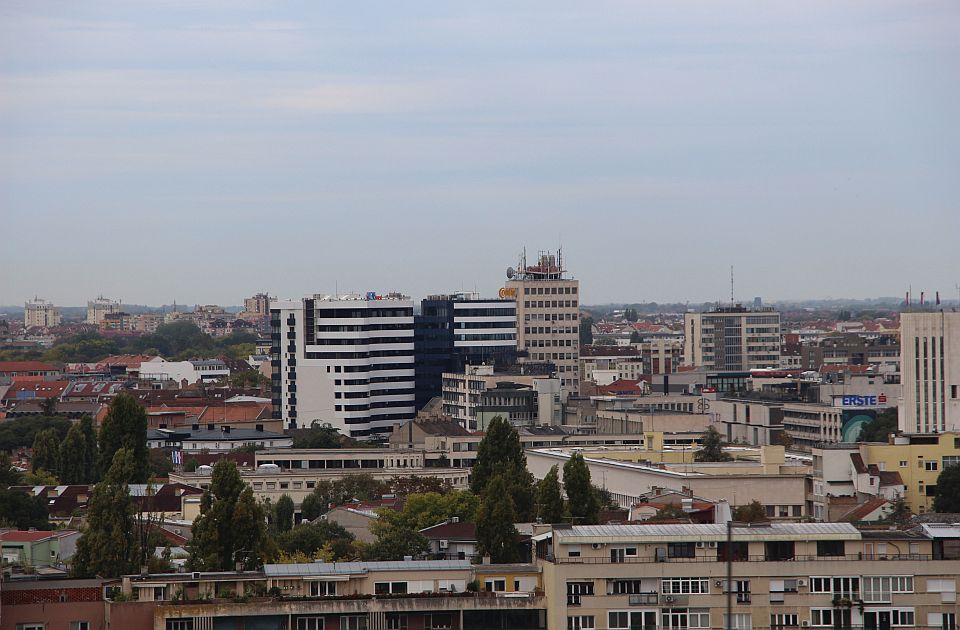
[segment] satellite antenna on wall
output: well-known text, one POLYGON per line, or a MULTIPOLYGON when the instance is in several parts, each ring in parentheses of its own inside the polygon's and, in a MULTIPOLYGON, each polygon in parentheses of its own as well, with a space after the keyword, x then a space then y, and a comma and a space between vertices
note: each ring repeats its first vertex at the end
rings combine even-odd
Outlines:
POLYGON ((508 267, 506 270, 506 278, 508 279, 512 279, 515 277, 516 273, 515 269, 512 267, 508 267))

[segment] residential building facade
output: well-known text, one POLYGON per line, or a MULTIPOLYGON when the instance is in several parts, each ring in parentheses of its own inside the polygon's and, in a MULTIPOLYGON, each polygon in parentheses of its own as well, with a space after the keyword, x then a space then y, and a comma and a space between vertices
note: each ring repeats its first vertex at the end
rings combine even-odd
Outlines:
POLYGON ((51 302, 37 298, 26 302, 24 312, 24 328, 28 329, 36 327, 45 328, 52 328, 61 325, 61 314, 60 309, 51 302))
POLYGON ((687 365, 709 369, 732 371, 779 367, 781 346, 780 314, 770 307, 761 308, 756 310, 737 305, 733 306, 718 306, 713 310, 702 313, 685 313, 684 318, 684 359, 687 365))
POLYGON ((107 314, 117 313, 121 311, 121 305, 120 301, 115 301, 99 295, 96 299, 88 301, 86 315, 85 323, 93 325, 99 326, 107 314))
POLYGON ((900 430, 910 433, 922 433, 960 431, 960 312, 906 312, 901 314, 901 375, 902 391, 899 412, 900 430))

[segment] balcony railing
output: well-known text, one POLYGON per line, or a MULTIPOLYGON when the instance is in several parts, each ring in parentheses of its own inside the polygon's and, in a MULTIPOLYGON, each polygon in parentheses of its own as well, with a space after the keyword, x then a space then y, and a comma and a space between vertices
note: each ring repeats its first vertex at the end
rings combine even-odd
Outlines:
POLYGON ((634 594, 629 596, 629 605, 633 606, 644 605, 657 605, 659 601, 657 592, 650 592, 646 593, 642 593, 634 594))
MULTIPOLYGON (((756 555, 733 557, 732 562, 803 562, 836 561, 920 561, 940 560, 928 554, 907 554, 867 555, 860 553, 831 556, 805 555, 799 554, 789 558, 772 559, 764 555, 756 555)), ((700 556, 692 558, 636 557, 619 557, 614 561, 607 556, 593 557, 561 557, 547 556, 540 559, 557 564, 591 564, 670 563, 707 563, 726 562, 726 558, 715 556, 700 556)))

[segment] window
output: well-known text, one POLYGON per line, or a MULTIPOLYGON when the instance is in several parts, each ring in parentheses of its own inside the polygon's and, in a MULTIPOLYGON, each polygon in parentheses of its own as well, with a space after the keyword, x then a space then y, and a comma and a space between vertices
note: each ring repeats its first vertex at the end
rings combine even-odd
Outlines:
POLYGON ((726 613, 724 616, 725 627, 731 630, 752 630, 752 618, 750 613, 737 613, 730 616, 728 621, 726 613))
POLYGON ((817 557, 837 557, 844 556, 844 541, 817 541, 817 557))
POLYGON ((162 601, 166 599, 166 586, 153 587, 153 597, 154 601, 162 601))
POLYGON ((408 626, 407 615, 397 614, 387 614, 386 619, 386 630, 407 630, 408 626))
POLYGON ((590 596, 594 595, 594 586, 593 582, 567 582, 567 605, 580 605, 581 601, 581 596, 585 595, 590 596))
POLYGON ((860 588, 860 577, 811 577, 810 582, 810 593, 826 593, 841 597, 844 597, 852 599, 859 596, 860 588))
POLYGON ((692 542, 688 542, 686 543, 668 543, 667 550, 669 558, 695 558, 696 543, 692 542))
POLYGON ((925 461, 924 466, 926 471, 938 471, 938 461, 925 461))
POLYGON ((449 613, 434 613, 424 616, 424 626, 425 630, 449 630, 452 626, 452 615, 449 613))
POLYGON ((407 594, 407 582, 377 582, 375 585, 375 594, 407 594))
POLYGON ((899 462, 899 466, 900 468, 904 468, 908 467, 908 461, 906 460, 900 460, 899 462))
MULTIPOLYGON (((194 627, 192 618, 186 618, 182 619, 166 619, 166 630, 193 630, 194 627)), ((298 627, 298 630, 316 630, 312 628, 304 628, 302 629, 298 627)))
POLYGON ((799 616, 794 613, 779 613, 770 615, 770 626, 772 630, 799 626, 799 616))
POLYGON ((593 630, 595 627, 594 620, 594 616, 567 616, 567 630, 593 630))
MULTIPOLYGON (((367 630, 368 626, 368 617, 363 615, 340 616, 340 630, 367 630)), ((321 625, 316 630, 323 630, 323 626, 321 625)), ((320 623, 322 624, 322 618, 320 618, 320 623)))
POLYGON ((69 630, 90 630, 90 625, 88 621, 72 621, 70 623, 69 630))
POLYGON ((330 596, 335 596, 337 593, 336 582, 329 582, 319 581, 317 582, 311 582, 310 586, 311 592, 311 596, 317 597, 330 596))
POLYGON ((567 547, 569 557, 580 557, 581 553, 581 549, 579 545, 571 545, 567 547))
POLYGON ((694 628, 710 628, 709 619, 709 613, 708 609, 697 609, 673 608, 671 609, 664 609, 661 616, 661 628, 665 629, 694 628))
POLYGON ((616 595, 629 594, 639 594, 643 592, 641 580, 636 579, 634 580, 612 580, 608 581, 608 594, 616 595))
POLYGON ((810 626, 817 627, 851 628, 851 609, 834 609, 826 608, 824 609, 811 609, 810 626))
POLYGON ((946 468, 949 466, 960 465, 960 456, 950 455, 952 456, 942 456, 942 467, 946 468))
MULTIPOLYGON (((490 592, 504 592, 506 589, 505 585, 506 585, 505 579, 501 579, 493 578, 485 581, 484 586, 484 590, 490 592)), ((568 586, 568 592, 569 590, 569 584, 568 586)))
POLYGON ((792 560, 794 557, 794 541, 773 541, 765 543, 765 559, 769 561, 792 560))
POLYGON ((913 593, 913 576, 863 576, 863 593, 862 597, 865 602, 887 602, 891 601, 891 593, 913 593))
POLYGON ((662 579, 661 590, 663 594, 705 594, 709 593, 709 581, 707 578, 693 577, 689 578, 685 577, 683 578, 666 578, 662 579))

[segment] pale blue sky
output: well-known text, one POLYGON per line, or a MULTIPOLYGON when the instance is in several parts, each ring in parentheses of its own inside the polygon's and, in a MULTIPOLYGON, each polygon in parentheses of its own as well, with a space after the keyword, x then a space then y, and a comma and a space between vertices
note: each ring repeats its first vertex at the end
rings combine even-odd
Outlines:
POLYGON ((464 2, 63 1, 1 0, 0 10, 0 303, 18 303, 35 293, 61 304, 79 304, 99 293, 136 303, 235 302, 260 289, 282 296, 349 290, 402 290, 413 295, 464 288, 492 294, 524 245, 530 251, 562 244, 586 302, 704 300, 728 296, 729 266, 735 264, 739 299, 901 295, 908 285, 953 296, 960 276, 960 2, 942 1, 776 2, 772 1, 464 2))

